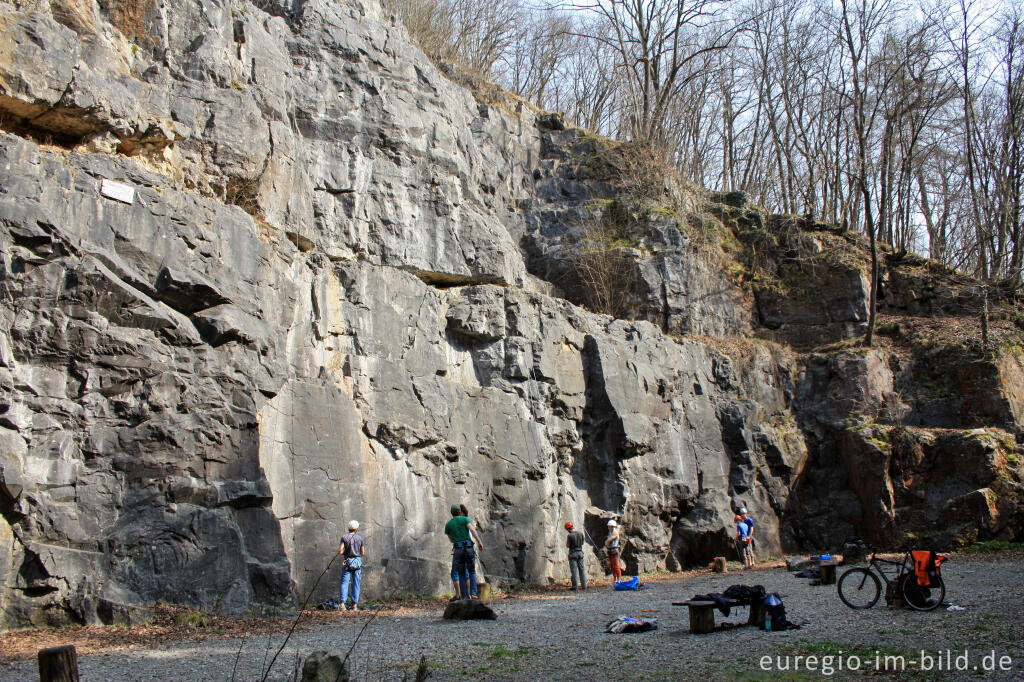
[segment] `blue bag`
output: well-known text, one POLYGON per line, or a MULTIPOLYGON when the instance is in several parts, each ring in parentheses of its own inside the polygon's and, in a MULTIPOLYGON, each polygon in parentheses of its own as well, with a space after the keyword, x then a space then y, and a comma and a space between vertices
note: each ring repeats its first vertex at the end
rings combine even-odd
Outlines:
POLYGON ((627 580, 619 581, 614 582, 614 589, 622 591, 631 590, 637 590, 639 585, 639 580, 637 575, 627 580))

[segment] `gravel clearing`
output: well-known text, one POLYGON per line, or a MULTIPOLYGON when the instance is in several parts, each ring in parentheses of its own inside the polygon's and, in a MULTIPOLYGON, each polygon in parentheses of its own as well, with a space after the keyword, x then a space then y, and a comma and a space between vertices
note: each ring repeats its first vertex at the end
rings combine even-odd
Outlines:
MULTIPOLYGON (((812 586, 779 568, 660 579, 639 592, 613 592, 606 582, 579 594, 567 590, 495 600, 498 621, 448 622, 440 618, 442 606, 331 614, 308 630, 296 630, 267 679, 291 680, 300 659, 318 648, 347 650, 362 627, 367 626, 352 655, 353 680, 412 679, 419 657, 426 656, 432 679, 469 679, 712 680, 821 679, 825 655, 832 655, 833 678, 846 679, 868 676, 897 679, 1024 679, 1024 586, 1020 554, 990 556, 953 556, 943 567, 948 599, 967 611, 922 613, 886 607, 883 601, 868 611, 853 611, 840 603, 834 586, 812 586), (670 605, 699 593, 718 591, 736 583, 761 584, 783 596, 790 621, 807 623, 799 630, 766 633, 746 626, 705 635, 689 635, 687 607, 670 605), (658 617, 659 630, 637 634, 604 634, 604 625, 618 614, 658 617), (920 672, 922 648, 937 662, 938 652, 952 651, 952 663, 966 651, 968 670, 920 672), (1009 669, 987 673, 982 669, 994 650, 997 667, 1000 655, 1010 657, 1009 669), (794 672, 795 656, 817 656, 813 671, 805 658, 794 672), (776 669, 775 657, 789 656, 789 671, 776 669), (855 654, 863 667, 856 674, 845 669, 855 654), (876 650, 883 668, 886 656, 893 657, 888 670, 876 670, 876 650), (761 668, 763 655, 773 657, 767 672, 761 668)), ((82 654, 79 658, 81 680, 257 680, 286 635, 284 631, 244 638, 167 642, 161 647, 82 654)), ((35 660, 0 662, 0 679, 37 680, 35 660)), ((745 623, 748 609, 740 607, 727 619, 716 613, 717 622, 745 623)))

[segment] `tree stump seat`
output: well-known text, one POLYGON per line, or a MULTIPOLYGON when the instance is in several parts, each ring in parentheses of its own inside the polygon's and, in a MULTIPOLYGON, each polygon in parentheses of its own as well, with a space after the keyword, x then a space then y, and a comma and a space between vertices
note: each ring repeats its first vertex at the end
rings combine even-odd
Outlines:
MULTIPOLYGON (((672 602, 673 605, 688 605, 690 624, 690 633, 695 634, 706 634, 715 631, 715 618, 714 613, 717 607, 717 603, 713 601, 693 600, 679 602, 672 602)), ((758 626, 765 621, 765 607, 762 599, 746 600, 728 599, 730 608, 747 606, 750 610, 747 625, 758 626)))
POLYGON ((37 655, 40 682, 78 682, 79 676, 77 662, 77 653, 75 647, 71 645, 65 645, 40 650, 37 655))
POLYGON ((715 602, 711 601, 689 601, 687 604, 689 613, 690 627, 691 634, 705 634, 711 632, 715 629, 715 621, 714 614, 715 602))
POLYGON ((836 583, 836 572, 837 562, 833 560, 831 561, 822 561, 819 565, 819 574, 820 584, 825 585, 831 585, 836 583))

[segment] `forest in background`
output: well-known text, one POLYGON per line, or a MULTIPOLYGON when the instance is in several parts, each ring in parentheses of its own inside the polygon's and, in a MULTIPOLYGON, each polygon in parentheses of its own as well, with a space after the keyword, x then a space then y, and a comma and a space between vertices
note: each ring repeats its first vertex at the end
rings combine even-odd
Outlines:
POLYGON ((607 136, 643 145, 699 185, 718 191, 744 191, 767 211, 809 216, 861 232, 900 251, 916 251, 988 282, 1019 282, 1024 258, 1024 236, 1021 232, 1022 148, 1024 133, 1024 15, 1019 4, 938 0, 925 7, 889 0, 581 0, 542 5, 526 0, 387 0, 424 52, 437 61, 454 63, 496 83, 539 108, 563 113, 569 122, 607 136))

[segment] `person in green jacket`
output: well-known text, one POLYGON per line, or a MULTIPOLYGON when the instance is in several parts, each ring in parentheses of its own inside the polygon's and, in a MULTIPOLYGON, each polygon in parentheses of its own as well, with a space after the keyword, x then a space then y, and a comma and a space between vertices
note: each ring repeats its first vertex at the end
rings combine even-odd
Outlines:
POLYGON ((457 574, 459 578, 460 595, 456 595, 453 599, 477 598, 477 581, 475 567, 476 556, 472 539, 476 540, 477 545, 482 551, 483 545, 469 518, 463 514, 461 505, 453 504, 450 509, 452 517, 445 526, 444 531, 453 544, 453 572, 457 574))

